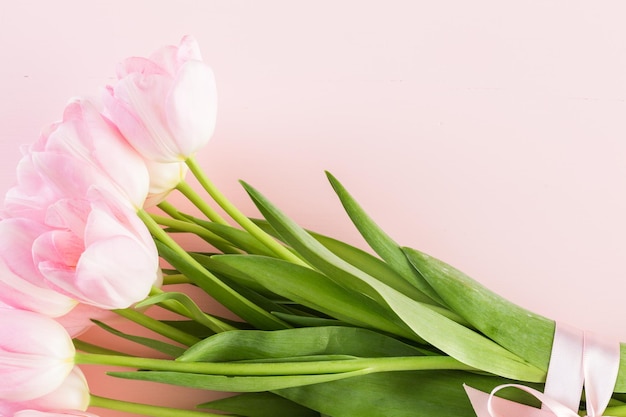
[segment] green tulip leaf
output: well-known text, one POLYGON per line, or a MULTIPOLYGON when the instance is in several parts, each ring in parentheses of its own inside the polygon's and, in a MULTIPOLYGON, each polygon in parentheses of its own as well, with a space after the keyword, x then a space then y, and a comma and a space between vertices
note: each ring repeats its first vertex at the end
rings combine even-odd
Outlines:
POLYGON ((198 389, 227 392, 261 392, 333 381, 365 374, 368 370, 357 370, 348 372, 329 374, 299 375, 264 376, 230 376, 197 374, 181 372, 157 371, 113 372, 109 372, 108 375, 120 378, 161 383, 198 389))
POLYGON ((222 263, 231 268, 235 269, 280 295, 303 305, 320 311, 342 321, 359 326, 378 329, 421 341, 392 314, 368 297, 354 290, 350 290, 317 271, 278 259, 252 255, 218 255, 213 257, 214 262, 222 263))
POLYGON ((92 322, 102 329, 116 336, 133 342, 150 348, 174 358, 181 356, 185 352, 185 348, 150 338, 127 334, 116 329, 98 320, 92 320, 92 322))
MULTIPOLYGON (((470 366, 508 378, 541 383, 545 378, 545 370, 536 367, 484 336, 442 315, 440 311, 433 310, 431 305, 418 302, 349 265, 324 248, 307 233, 252 187, 245 185, 247 191, 265 218, 280 235, 310 263, 317 267, 334 280, 338 281, 365 294, 384 307, 384 311, 392 311, 411 329, 413 333, 447 354, 470 366), (346 275, 346 270, 352 273, 346 275)), ((248 261, 251 257, 239 257, 225 254, 223 258, 238 259, 239 267, 252 268, 256 260, 248 261)), ((303 289, 295 287, 291 290, 293 295, 298 295, 303 289)))
POLYGON ((245 417, 320 417, 319 413, 270 392, 262 392, 258 393, 244 393, 198 405, 198 408, 202 408, 225 412, 245 417))
MULTIPOLYGON (((279 390, 274 392, 297 403, 330 416, 391 417, 440 417, 444 415, 459 417, 476 417, 463 388, 464 383, 488 393, 498 385, 514 382, 506 379, 457 371, 410 371, 399 372, 377 373, 326 383, 279 390)), ((514 401, 536 406, 538 402, 519 390, 503 390, 499 395, 514 401)), ((537 389, 543 389, 538 385, 530 385, 537 389)))
POLYGON ((190 348, 176 360, 186 362, 217 362, 319 355, 346 355, 366 357, 418 356, 425 354, 422 350, 391 337, 366 329, 350 327, 311 327, 274 331, 231 331, 215 335, 200 342, 190 348))
POLYGON ((280 319, 293 325, 296 327, 313 327, 336 326, 346 326, 351 327, 351 325, 349 324, 335 319, 329 318, 291 314, 287 314, 278 312, 271 313, 275 315, 280 319))
MULTIPOLYGON (((523 358, 543 371, 548 368, 554 332, 554 322, 520 307, 512 303, 486 288, 462 272, 447 264, 428 255, 411 248, 404 248, 405 255, 441 296, 447 304, 485 334, 507 349, 523 358)), ((620 369, 614 390, 618 392, 626 392, 626 343, 620 345, 620 369)))
POLYGON ((374 251, 380 255, 388 264, 393 269, 406 280, 437 303, 442 303, 441 299, 428 283, 410 264, 407 260, 398 244, 378 226, 334 176, 328 172, 326 172, 328 179, 340 200, 346 212, 363 237, 374 251))
POLYGON ((165 324, 192 335, 196 337, 204 339, 215 334, 215 332, 202 325, 194 320, 159 320, 165 324))
MULTIPOLYGON (((427 296, 413 285, 406 280, 386 263, 380 259, 363 250, 331 237, 308 230, 306 231, 316 240, 335 255, 362 271, 408 296, 418 301, 428 302, 432 302, 431 298, 427 296)), ((269 224, 266 220, 260 219, 252 219, 255 223, 265 231, 275 237, 281 239, 279 235, 269 224)))
POLYGON ((202 311, 188 295, 176 292, 168 292, 149 297, 136 305, 140 308, 170 301, 175 301, 184 307, 190 317, 197 322, 217 333, 233 329, 228 324, 226 327, 224 322, 202 311))
POLYGON ((246 231, 226 225, 200 219, 186 214, 181 214, 186 218, 223 239, 232 245, 248 253, 269 256, 273 256, 273 252, 269 250, 254 237, 246 231))
POLYGON ((290 326, 284 322, 242 296, 208 271, 193 259, 189 260, 185 259, 175 251, 157 240, 155 240, 160 255, 175 268, 190 279, 221 304, 234 313, 239 317, 259 329, 270 330, 289 328, 290 326))

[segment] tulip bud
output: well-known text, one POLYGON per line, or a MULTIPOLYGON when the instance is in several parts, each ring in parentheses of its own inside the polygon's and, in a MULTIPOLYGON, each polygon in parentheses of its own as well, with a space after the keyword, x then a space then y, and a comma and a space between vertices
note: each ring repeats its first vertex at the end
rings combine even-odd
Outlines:
POLYGON ((159 50, 149 58, 132 57, 122 62, 118 70, 118 83, 109 87, 104 99, 106 115, 115 123, 131 145, 147 159, 162 163, 181 162, 191 156, 208 142, 214 131, 217 105, 215 80, 211 68, 202 61, 197 42, 189 36, 183 38, 179 46, 168 46, 159 50))
POLYGON ((86 100, 74 99, 66 107, 61 122, 53 124, 29 150, 34 153, 35 166, 58 188, 64 190, 66 196, 81 197, 80 193, 86 192, 89 186, 95 184, 115 194, 119 194, 122 200, 127 201, 136 208, 141 208, 148 192, 149 180, 147 169, 142 158, 124 138, 116 127, 99 113, 93 103, 86 100), (74 174, 69 181, 67 174, 74 174))
POLYGON ((64 315, 74 308, 77 302, 70 297, 48 287, 43 276, 34 262, 32 256, 32 245, 39 236, 52 229, 38 222, 24 218, 12 219, 13 218, 0 221, 0 246, 0 301, 13 308, 34 311, 52 317, 64 315))
POLYGON ((46 412, 56 410, 86 410, 89 405, 90 397, 90 393, 85 376, 79 368, 75 366, 72 371, 63 382, 60 387, 50 393, 32 400, 22 402, 0 401, 0 415, 15 415, 15 413, 22 411, 29 411, 46 412))
POLYGON ((106 309, 126 308, 146 297, 152 286, 159 278, 158 254, 152 237, 135 212, 119 202, 104 191, 93 188, 83 200, 60 200, 49 208, 46 222, 52 229, 41 234, 34 242, 32 248, 33 260, 49 286, 83 303, 106 309))
POLYGON ((74 367, 73 361, 75 350, 71 339, 63 327, 51 318, 33 312, 10 309, 5 309, 0 312, 0 376, 2 380, 0 387, 0 400, 15 402, 32 400, 49 394, 61 386, 74 367))
POLYGON ((14 414, 14 417, 98 417, 97 415, 90 413, 86 412, 67 410, 69 411, 46 412, 34 410, 23 410, 14 414))

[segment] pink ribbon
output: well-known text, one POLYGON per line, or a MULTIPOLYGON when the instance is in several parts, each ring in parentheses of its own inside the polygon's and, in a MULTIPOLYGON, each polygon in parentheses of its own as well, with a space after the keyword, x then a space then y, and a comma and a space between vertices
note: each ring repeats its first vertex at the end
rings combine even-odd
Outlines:
POLYGON ((478 417, 579 417, 578 412, 583 386, 585 387, 587 417, 602 417, 612 395, 619 369, 620 345, 589 332, 585 332, 557 322, 544 392, 519 384, 504 384, 495 388, 488 394, 465 385, 466 392, 478 417), (498 391, 510 387, 517 388, 534 396, 543 404, 541 409, 513 402, 494 396, 498 391))

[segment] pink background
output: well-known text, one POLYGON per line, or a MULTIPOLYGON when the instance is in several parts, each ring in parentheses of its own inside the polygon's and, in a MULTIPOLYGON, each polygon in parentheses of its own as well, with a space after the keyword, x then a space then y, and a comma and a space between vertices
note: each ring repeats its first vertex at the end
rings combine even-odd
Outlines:
MULTIPOLYGON (((201 161, 219 186, 251 215, 255 213, 235 181, 240 178, 252 183, 303 225, 362 245, 325 181, 324 168, 334 173, 382 226, 402 244, 421 249, 456 266, 504 296, 536 312, 626 340, 625 290, 626 206, 626 27, 623 23, 626 7, 622 1, 388 1, 384 2, 344 1, 93 1, 66 0, 60 1, 0 1, 0 151, 0 192, 13 183, 19 144, 33 142, 43 126, 59 118, 65 102, 73 95, 95 94, 113 79, 115 64, 128 55, 147 55, 162 44, 175 43, 187 32, 198 38, 206 61, 215 69, 219 91, 218 129, 209 147, 200 154, 201 161)), ((138 385, 121 385, 90 370, 93 392, 145 399, 163 397, 142 386, 142 394, 127 395, 138 385)), ((180 405, 189 400, 178 397, 166 401, 180 405)))

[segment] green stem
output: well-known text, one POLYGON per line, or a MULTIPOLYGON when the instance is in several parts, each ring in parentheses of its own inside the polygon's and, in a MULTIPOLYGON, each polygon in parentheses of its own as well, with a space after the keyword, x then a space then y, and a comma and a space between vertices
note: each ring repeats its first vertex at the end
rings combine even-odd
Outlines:
POLYGON ((178 220, 185 221, 189 221, 186 217, 179 212, 177 208, 170 203, 166 201, 163 201, 156 206, 161 209, 164 213, 168 214, 169 216, 178 220))
POLYGON ((319 361, 290 362, 236 363, 188 362, 159 359, 104 355, 84 353, 77 353, 75 357, 75 364, 92 364, 127 367, 147 370, 212 375, 237 376, 275 376, 332 374, 364 370, 369 373, 378 372, 429 370, 467 370, 472 371, 476 369, 447 356, 422 356, 363 358, 319 361))
POLYGON ((176 188, 196 206, 207 218, 214 222, 219 224, 228 225, 228 222, 222 217, 200 197, 190 185, 183 180, 178 184, 176 188))
POLYGON ((117 310, 112 310, 117 314, 130 320, 156 333, 187 346, 191 346, 201 341, 201 339, 195 337, 174 327, 148 316, 136 310, 130 309, 121 309, 117 310))
POLYGON ((299 265, 309 267, 307 264, 255 224, 227 199, 204 173, 193 156, 187 159, 186 162, 190 170, 205 190, 223 210, 231 216, 236 222, 253 236, 267 247, 280 258, 299 265))
POLYGON ((94 407, 120 411, 147 416, 158 417, 223 417, 225 416, 212 413, 179 409, 166 407, 143 404, 118 400, 92 395, 90 397, 90 406, 94 407))
POLYGON ((108 355, 123 356, 131 356, 124 353, 117 351, 112 350, 102 347, 83 341, 79 339, 73 339, 73 343, 76 349, 88 353, 108 355))
POLYGON ((196 224, 153 214, 150 214, 153 219, 159 224, 164 226, 169 227, 181 232, 185 232, 194 234, 205 240, 216 248, 224 253, 231 254, 237 254, 242 253, 232 246, 231 243, 206 229, 196 224))
POLYGON ((182 274, 178 274, 166 275, 164 273, 163 280, 163 285, 185 284, 191 283, 191 282, 186 276, 182 274))
MULTIPOLYGON (((203 312, 197 306, 198 314, 202 315, 200 320, 185 306, 176 300, 164 300, 159 302, 160 306, 170 311, 193 320, 204 325, 214 332, 217 333, 225 331, 236 330, 236 328, 224 322, 216 317, 203 312)), ((157 288, 153 287, 150 292, 150 296, 157 296, 167 293, 157 288)))
MULTIPOLYGON (((191 280, 217 301, 246 321, 251 321, 247 318, 263 318, 267 321, 276 320, 272 315, 247 299, 227 285, 201 265, 201 264, 182 248, 159 226, 145 210, 140 210, 136 213, 144 223, 155 239, 159 241, 169 248, 184 263, 186 268, 193 270, 193 273, 185 273, 191 280)), ((232 330, 233 326, 225 325, 223 330, 232 330)))

